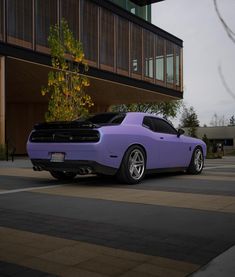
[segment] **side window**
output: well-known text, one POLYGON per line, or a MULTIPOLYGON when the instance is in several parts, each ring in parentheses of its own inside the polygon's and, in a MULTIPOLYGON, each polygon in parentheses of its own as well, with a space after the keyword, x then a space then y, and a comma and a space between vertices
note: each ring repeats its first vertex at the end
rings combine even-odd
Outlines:
POLYGON ((152 118, 150 117, 146 117, 148 116, 144 117, 143 122, 143 126, 153 131, 154 131, 152 120, 152 118))
POLYGON ((161 119, 156 118, 152 118, 153 123, 154 127, 154 130, 155 132, 164 133, 175 135, 177 135, 177 131, 175 130, 173 126, 172 126, 168 123, 165 121, 161 119))

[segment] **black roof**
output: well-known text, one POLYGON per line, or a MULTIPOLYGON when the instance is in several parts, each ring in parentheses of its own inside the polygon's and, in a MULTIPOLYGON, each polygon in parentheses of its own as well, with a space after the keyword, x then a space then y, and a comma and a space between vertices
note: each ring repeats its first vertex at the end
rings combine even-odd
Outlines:
POLYGON ((130 1, 140 6, 143 6, 151 4, 162 1, 165 1, 163 0, 132 0, 130 1))

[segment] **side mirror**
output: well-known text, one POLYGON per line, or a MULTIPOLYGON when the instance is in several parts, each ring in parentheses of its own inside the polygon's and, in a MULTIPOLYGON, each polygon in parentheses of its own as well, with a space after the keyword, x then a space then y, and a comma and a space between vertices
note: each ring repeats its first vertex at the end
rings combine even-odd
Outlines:
POLYGON ((182 129, 178 129, 177 137, 179 137, 185 133, 186 132, 182 129))

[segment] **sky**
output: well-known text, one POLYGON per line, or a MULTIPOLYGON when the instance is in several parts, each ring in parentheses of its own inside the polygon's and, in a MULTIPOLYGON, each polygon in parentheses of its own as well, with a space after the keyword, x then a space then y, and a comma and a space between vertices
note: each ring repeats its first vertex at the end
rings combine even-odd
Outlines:
MULTIPOLYGON (((232 91, 235 93, 235 44, 228 37, 214 9, 213 0, 166 0, 152 5, 152 23, 178 37, 184 41, 183 57, 184 61, 184 101, 188 107, 193 106, 198 116, 201 127, 205 124, 209 126, 212 118, 215 113, 220 117, 224 116, 227 120, 233 115, 235 115, 235 99, 227 92, 222 83, 218 70, 220 64, 227 83, 232 91)), ((218 0, 218 7, 226 22, 235 33, 235 0, 218 0)))

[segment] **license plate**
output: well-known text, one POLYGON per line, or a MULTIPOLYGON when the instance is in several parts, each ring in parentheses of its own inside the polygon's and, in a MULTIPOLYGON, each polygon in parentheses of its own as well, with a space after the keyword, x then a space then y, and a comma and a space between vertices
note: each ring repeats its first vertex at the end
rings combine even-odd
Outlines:
POLYGON ((64 160, 65 154, 63 153, 52 153, 51 156, 51 160, 49 161, 54 162, 64 162, 64 160))

